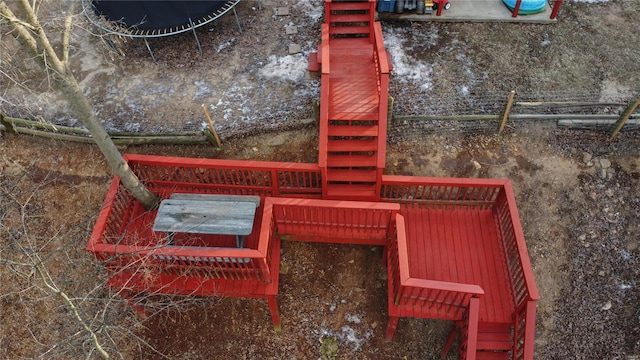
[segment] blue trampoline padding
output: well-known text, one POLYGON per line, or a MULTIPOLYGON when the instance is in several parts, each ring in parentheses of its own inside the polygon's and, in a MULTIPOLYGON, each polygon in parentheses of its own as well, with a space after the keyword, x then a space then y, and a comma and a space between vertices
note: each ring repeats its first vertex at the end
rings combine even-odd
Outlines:
MULTIPOLYGON (((546 5, 547 0, 522 0, 519 10, 520 13, 524 14, 528 13, 531 14, 543 11, 546 5)), ((503 0, 504 3, 509 9, 514 10, 517 0, 503 0)))

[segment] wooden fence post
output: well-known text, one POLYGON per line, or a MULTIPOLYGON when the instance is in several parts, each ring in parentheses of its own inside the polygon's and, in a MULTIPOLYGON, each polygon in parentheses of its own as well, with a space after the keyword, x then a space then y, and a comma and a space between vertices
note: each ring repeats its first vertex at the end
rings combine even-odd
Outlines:
POLYGON ((509 95, 506 106, 504 112, 499 130, 499 134, 502 134, 503 131, 509 116, 513 103, 514 98, 516 93, 512 90, 509 95))
POLYGON ((209 128, 211 132, 214 137, 216 144, 218 148, 222 148, 222 147, 221 143, 210 116, 204 104, 202 104, 202 108, 208 123, 209 128))
POLYGON ((640 97, 638 97, 635 102, 628 107, 627 108, 617 122, 615 127, 613 131, 612 129, 611 136, 609 137, 609 141, 613 140, 629 118, 630 118, 633 113, 640 104, 640 97))
POLYGON ((15 129, 13 125, 14 124, 9 121, 6 121, 4 116, 1 112, 0 115, 0 125, 4 125, 3 126, 6 132, 12 133, 16 133, 15 129))

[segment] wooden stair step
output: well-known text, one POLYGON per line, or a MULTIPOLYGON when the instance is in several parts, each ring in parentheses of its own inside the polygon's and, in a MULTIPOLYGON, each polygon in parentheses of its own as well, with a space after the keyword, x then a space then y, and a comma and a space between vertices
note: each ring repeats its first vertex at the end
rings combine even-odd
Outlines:
POLYGON ((329 5, 331 10, 336 10, 340 11, 349 10, 369 10, 370 8, 369 2, 332 2, 330 3, 325 3, 325 6, 329 5))
POLYGON ((368 185, 350 185, 346 184, 336 185, 329 184, 327 187, 327 196, 333 198, 360 198, 364 197, 372 199, 376 197, 376 184, 368 185))
POLYGON ((479 360, 508 360, 510 359, 509 352, 503 352, 483 351, 477 351, 476 354, 476 359, 479 360))
POLYGON ((378 136, 378 125, 372 125, 370 126, 328 126, 328 136, 378 136))
POLYGON ((377 155, 337 155, 327 154, 327 167, 372 167, 377 165, 377 155))
POLYGON ((510 350, 512 347, 511 329, 509 324, 480 324, 478 329, 477 340, 477 350, 510 350))
POLYGON ((354 14, 347 13, 343 14, 331 14, 331 23, 353 23, 370 22, 370 14, 354 14))
POLYGON ((369 30, 369 26, 330 26, 329 31, 330 35, 349 35, 364 34, 368 34, 370 29, 369 30))
POLYGON ((329 140, 327 146, 327 150, 330 152, 357 152, 376 151, 378 147, 377 140, 329 140))
POLYGON ((373 111, 357 113, 351 112, 331 110, 329 115, 332 120, 347 120, 370 121, 378 121, 377 106, 376 106, 373 111))
POLYGON ((377 170, 339 170, 327 169, 327 181, 353 182, 376 182, 377 174, 377 170))

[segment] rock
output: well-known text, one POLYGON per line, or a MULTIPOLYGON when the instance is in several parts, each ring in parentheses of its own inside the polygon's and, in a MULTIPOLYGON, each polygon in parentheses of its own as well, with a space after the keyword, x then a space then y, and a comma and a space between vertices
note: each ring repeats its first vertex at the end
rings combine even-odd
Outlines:
POLYGON ((378 326, 378 322, 374 321, 371 325, 371 328, 374 329, 378 326))
POLYGON ((605 272, 606 271, 602 270, 600 271, 599 271, 598 275, 601 276, 605 276, 605 272))
POLYGON ((25 168, 16 162, 12 162, 7 164, 4 168, 4 174, 5 174, 10 177, 16 177, 20 176, 24 173, 25 169, 25 168))
POLYGON ((288 35, 296 34, 298 33, 297 26, 293 25, 289 26, 285 26, 285 33, 288 35))
POLYGON ((475 160, 473 160, 471 161, 472 165, 476 168, 474 169, 480 170, 482 167, 480 163, 475 160))
POLYGON ((601 309, 605 311, 608 310, 610 310, 612 307, 612 303, 610 300, 608 301, 603 305, 601 309))
POLYGON ((591 162, 593 155, 587 152, 583 152, 583 157, 582 159, 583 163, 587 164, 591 162))
POLYGON ((607 169, 608 168, 611 166, 611 161, 603 158, 604 159, 600 159, 600 165, 603 169, 607 169))
POLYGON ((275 14, 278 16, 285 16, 290 14, 289 7, 285 7, 287 6, 283 7, 276 7, 275 10, 275 14))
POLYGON ((290 44, 289 47, 289 54, 291 55, 296 54, 301 52, 301 46, 297 44, 290 44))
POLYGON ((602 179, 606 179, 607 177, 607 173, 606 169, 602 168, 600 172, 600 175, 602 179))
POLYGON ((252 149, 251 150, 255 152, 259 151, 258 150, 258 148, 256 147, 252 147, 252 149))

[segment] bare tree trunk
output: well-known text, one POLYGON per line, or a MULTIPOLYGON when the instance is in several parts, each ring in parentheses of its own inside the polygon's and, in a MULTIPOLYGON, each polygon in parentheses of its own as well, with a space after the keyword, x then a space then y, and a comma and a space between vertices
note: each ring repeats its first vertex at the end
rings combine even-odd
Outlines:
POLYGON ((65 32, 62 37, 62 56, 58 55, 51 45, 47 36, 38 20, 34 10, 27 0, 17 0, 16 5, 24 15, 24 20, 17 17, 4 1, 0 3, 0 20, 8 21, 13 30, 12 34, 35 61, 50 75, 66 96, 72 109, 95 139, 96 143, 117 176, 119 176, 124 185, 145 208, 151 209, 157 206, 158 199, 137 177, 130 168, 97 118, 89 101, 83 93, 75 77, 68 67, 68 46, 71 18, 74 14, 73 7, 77 1, 70 1, 72 8, 68 12, 65 24, 65 32))

